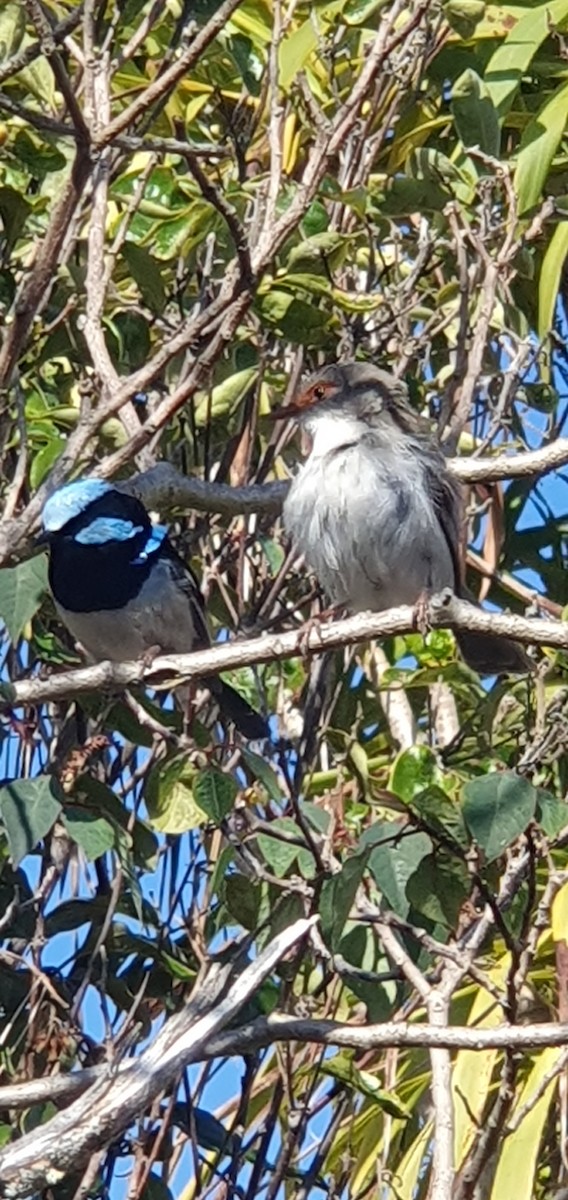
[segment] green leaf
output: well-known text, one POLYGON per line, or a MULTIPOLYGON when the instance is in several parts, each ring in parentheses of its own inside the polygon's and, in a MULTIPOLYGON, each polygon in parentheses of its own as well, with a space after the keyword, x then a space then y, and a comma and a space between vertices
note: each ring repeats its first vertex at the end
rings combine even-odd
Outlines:
POLYGON ((18 564, 15 568, 5 568, 0 571, 0 617, 4 621, 11 641, 15 645, 29 620, 34 616, 39 607, 43 596, 47 588, 47 560, 44 554, 18 564))
POLYGON ((555 839, 568 824, 568 805, 544 790, 539 788, 537 792, 537 802, 536 819, 548 838, 555 839))
POLYGON ((568 116, 568 82, 563 87, 559 88, 528 125, 522 137, 514 180, 515 189, 518 199, 519 214, 525 213, 540 201, 551 164, 558 149, 563 136, 568 116))
POLYGON ((141 1195, 141 1200, 173 1200, 173 1194, 162 1176, 152 1170, 148 1176, 141 1195))
POLYGON ((343 13, 343 18, 348 25, 356 25, 366 22, 370 16, 384 8, 391 0, 347 0, 343 13))
POLYGON ((320 894, 320 910, 322 934, 332 949, 337 949, 346 922, 349 916, 356 894, 369 859, 369 851, 366 849, 347 858, 344 863, 340 872, 325 880, 320 894))
POLYGON ((324 6, 312 6, 313 10, 306 21, 280 42, 279 51, 279 85, 286 93, 299 72, 304 68, 308 60, 326 34, 327 30, 343 9, 346 0, 333 0, 324 6))
POLYGON ((39 450, 33 459, 30 470, 30 486, 36 491, 63 451, 67 443, 65 438, 56 436, 51 438, 49 442, 39 450))
POLYGON ((498 158, 500 150, 500 132, 498 116, 489 92, 483 81, 473 69, 466 69, 455 82, 452 89, 452 110, 456 128, 465 149, 477 147, 485 153, 498 158))
POLYGON ((459 803, 453 800, 439 787, 432 786, 423 792, 419 792, 410 803, 414 812, 427 823, 430 829, 438 832, 450 838, 461 847, 466 848, 470 845, 470 839, 464 823, 463 813, 459 803))
POLYGON ((271 828, 274 828, 276 837, 265 833, 259 833, 257 837, 258 846, 266 862, 277 877, 282 878, 286 875, 289 869, 296 860, 301 847, 297 844, 299 833, 298 827, 291 818, 279 818, 271 823, 271 828), (279 839, 276 834, 279 829, 295 837, 297 843, 279 839))
POLYGON ((207 815, 194 794, 195 770, 183 759, 175 759, 165 765, 159 763, 151 771, 145 793, 145 797, 149 818, 153 828, 164 833, 179 834, 198 827, 206 822, 207 815))
POLYGON ((251 880, 240 874, 232 874, 226 878, 224 885, 224 898, 226 906, 233 917, 246 929, 252 931, 256 929, 261 901, 261 888, 259 884, 253 884, 251 880))
POLYGON ((115 846, 116 838, 114 826, 107 819, 89 812, 83 807, 71 805, 66 805, 62 820, 72 839, 82 850, 89 861, 95 861, 115 846))
POLYGON ((22 231, 28 216, 34 210, 28 200, 13 188, 3 186, 0 190, 0 215, 4 228, 3 232, 7 245, 6 249, 10 250, 22 231))
POLYGON ((528 9, 516 22, 502 44, 497 47, 486 68, 484 77, 489 93, 501 119, 506 115, 510 108, 519 85, 543 41, 549 36, 551 27, 563 21, 568 14, 568 0, 553 0, 528 9))
POLYGON ((42 838, 49 832, 61 812, 63 796, 57 781, 51 776, 43 775, 33 779, 12 781, 0 789, 0 811, 7 836, 14 865, 18 865, 24 857, 34 849, 42 838))
POLYGON ((407 894, 407 883, 421 862, 432 850, 432 843, 430 838, 422 832, 408 832, 408 827, 400 823, 378 822, 360 840, 368 845, 374 842, 369 859, 369 869, 388 906, 401 917, 408 916, 410 905, 407 894))
POLYGON ((270 799, 276 802, 280 802, 282 798, 282 791, 279 784, 277 775, 271 765, 263 757, 243 747, 242 754, 243 759, 256 779, 260 782, 265 789, 270 799))
POLYGON ((196 968, 167 953, 163 950, 160 955, 160 961, 164 963, 173 978, 178 979, 184 982, 189 982, 195 979, 196 973, 196 968))
POLYGON ((442 925, 450 929, 455 928, 461 907, 468 896, 471 888, 471 882, 466 866, 460 861, 443 851, 435 850, 432 854, 425 856, 409 880, 407 886, 407 895, 411 908, 436 925, 442 925))
POLYGON ((258 367, 252 367, 237 372, 213 388, 211 394, 197 400, 194 417, 197 427, 204 426, 210 418, 216 420, 230 416, 238 408, 258 377, 258 367))
POLYGON ((26 22, 24 9, 20 3, 9 2, 0 5, 0 62, 4 62, 16 53, 22 41, 25 31, 26 22))
POLYGON ((378 1079, 370 1072, 357 1068, 352 1059, 352 1052, 342 1051, 330 1059, 326 1059, 319 1068, 323 1073, 340 1080, 349 1087, 365 1096, 390 1115, 398 1119, 407 1120, 411 1118, 411 1113, 398 1099, 393 1093, 385 1091, 381 1088, 378 1079))
POLYGON ((161 313, 165 307, 166 295, 160 267, 156 259, 143 247, 131 241, 126 241, 122 249, 122 254, 132 275, 138 286, 143 299, 150 309, 156 313, 161 313))
POLYGON ((408 804, 418 794, 431 786, 442 786, 444 777, 435 755, 428 747, 417 745, 402 752, 398 755, 392 768, 388 788, 408 804))
POLYGON ((543 258, 540 274, 538 294, 538 333, 540 338, 545 338, 554 326, 554 316, 560 283, 568 251, 568 221, 563 221, 558 224, 550 240, 543 258))
POLYGON ((261 297, 258 306, 262 319, 269 325, 275 327, 282 336, 296 343, 309 344, 327 324, 329 319, 326 312, 282 289, 272 288, 268 294, 261 297))
POLYGON ((238 790, 235 781, 228 775, 215 768, 211 767, 201 771, 196 775, 193 786, 193 790, 196 802, 209 819, 219 825, 233 807, 238 790))
POLYGON ((398 216, 409 215, 419 212, 430 211, 438 214, 453 197, 453 191, 432 180, 418 179, 400 175, 387 181, 382 199, 377 198, 381 214, 385 216, 398 216))
POLYGON ((55 112, 55 83, 53 73, 46 58, 41 56, 20 71, 18 77, 20 83, 39 101, 43 108, 55 112))
POLYGON ((313 803, 312 801, 305 800, 301 802, 301 810, 307 821, 317 832, 326 835, 328 832, 331 818, 329 813, 319 805, 313 803))
POLYGON ((500 773, 496 772, 468 782, 463 789, 463 815, 471 834, 483 851, 488 862, 495 860, 526 828, 535 815, 537 799, 537 792, 528 781, 510 772, 500 773))
POLYGON ((465 40, 469 40, 473 38, 477 26, 484 16, 486 6, 483 0, 446 0, 442 10, 451 28, 465 40))

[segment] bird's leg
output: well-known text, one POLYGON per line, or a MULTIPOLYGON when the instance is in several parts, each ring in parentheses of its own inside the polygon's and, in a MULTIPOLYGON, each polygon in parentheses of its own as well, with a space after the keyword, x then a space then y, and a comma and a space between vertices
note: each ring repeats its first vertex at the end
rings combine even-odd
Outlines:
POLYGON ((140 660, 145 670, 149 669, 152 665, 156 657, 162 653, 162 647, 158 644, 153 644, 145 649, 140 660))
POLYGON ((300 629, 298 635, 297 648, 300 655, 304 660, 308 655, 310 638, 313 633, 319 634, 322 625, 330 623, 337 617, 341 617, 345 611, 345 606, 340 604, 334 604, 322 610, 317 614, 311 616, 300 629))
POLYGON ((414 606, 413 623, 422 636, 425 637, 431 628, 430 613, 430 607, 432 592, 430 588, 424 588, 421 592, 416 601, 414 606))

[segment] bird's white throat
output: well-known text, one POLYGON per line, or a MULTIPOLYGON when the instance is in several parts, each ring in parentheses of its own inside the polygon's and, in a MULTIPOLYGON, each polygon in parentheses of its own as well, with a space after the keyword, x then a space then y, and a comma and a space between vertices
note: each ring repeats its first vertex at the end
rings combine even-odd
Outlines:
POLYGON ((312 411, 304 423, 304 427, 309 435, 311 446, 311 457, 321 457, 341 447, 361 440, 365 432, 365 426, 356 418, 349 414, 312 411))

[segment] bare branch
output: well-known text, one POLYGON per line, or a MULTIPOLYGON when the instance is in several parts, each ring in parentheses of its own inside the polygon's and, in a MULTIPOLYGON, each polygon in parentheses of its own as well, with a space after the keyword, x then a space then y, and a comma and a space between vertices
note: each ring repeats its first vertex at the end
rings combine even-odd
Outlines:
POLYGON ((199 1060, 209 1039, 226 1026, 288 951, 306 935, 316 917, 297 921, 272 940, 253 962, 248 964, 226 989, 232 967, 217 967, 193 1000, 164 1026, 149 1049, 138 1058, 125 1063, 120 1071, 108 1066, 93 1087, 31 1135, 23 1137, 0 1154, 0 1195, 8 1200, 19 1200, 64 1178, 68 1173, 84 1166, 92 1154, 114 1139, 163 1092, 172 1087, 186 1065, 199 1060))
MULTIPOLYGON (((154 688, 170 690, 184 680, 191 680, 253 664, 280 661, 302 654, 319 654, 326 650, 376 638, 411 632, 414 626, 414 609, 410 606, 401 606, 379 614, 365 613, 308 630, 299 642, 299 631, 263 635, 254 639, 233 642, 190 654, 158 656, 149 667, 142 662, 111 663, 102 662, 94 666, 64 672, 46 679, 36 678, 0 685, 4 708, 74 697, 101 690, 119 690, 142 683, 154 688)), ((549 645, 568 650, 568 627, 565 623, 486 612, 443 592, 431 599, 430 618, 432 628, 447 628, 502 635, 525 644, 549 645)))
MULTIPOLYGON (((270 1016, 258 1018, 237 1028, 214 1034, 200 1044, 190 1062, 252 1053, 280 1042, 300 1042, 351 1048, 360 1052, 392 1048, 408 1048, 466 1050, 483 1053, 491 1049, 518 1051, 528 1053, 548 1047, 568 1047, 568 1025, 551 1022, 517 1025, 504 1024, 490 1027, 441 1026, 425 1023, 394 1021, 377 1024, 357 1025, 331 1020, 291 1017, 286 1013, 273 1012, 270 1016)), ((37 1079, 0 1088, 0 1107, 20 1111, 49 1100, 59 1103, 73 1098, 89 1089, 109 1071, 105 1065, 86 1068, 80 1072, 37 1079)), ((133 1067, 129 1061, 117 1066, 117 1076, 129 1073, 133 1067)))

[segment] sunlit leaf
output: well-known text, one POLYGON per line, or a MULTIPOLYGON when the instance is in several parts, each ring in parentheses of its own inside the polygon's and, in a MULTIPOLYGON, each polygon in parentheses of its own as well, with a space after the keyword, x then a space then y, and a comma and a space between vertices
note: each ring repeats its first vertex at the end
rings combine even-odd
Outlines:
POLYGON ((557 90, 528 125, 523 136, 517 162, 514 182, 518 200, 519 213, 523 213, 532 208, 541 197, 550 166, 562 139, 568 116, 568 84, 557 90))
POLYGON ((541 44, 549 35, 551 27, 562 22, 568 13, 568 0, 550 0, 550 2, 529 7, 526 11, 517 9, 517 19, 513 18, 511 22, 512 27, 501 45, 497 46, 486 68, 484 78, 493 102, 501 118, 505 116, 510 108, 522 77, 537 53, 541 44))
POLYGON ((539 280, 538 297, 539 301, 538 314, 538 331, 539 337, 544 338, 554 328, 554 316, 560 283, 565 261, 568 254, 568 221, 560 221, 551 237, 542 262, 539 280))

